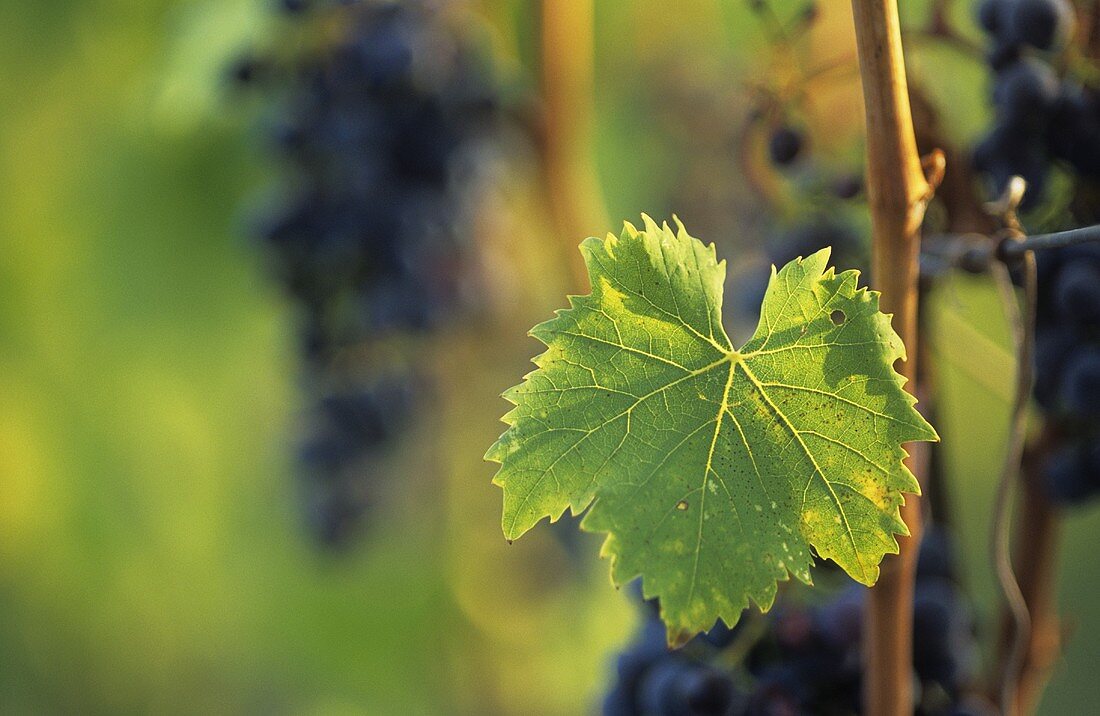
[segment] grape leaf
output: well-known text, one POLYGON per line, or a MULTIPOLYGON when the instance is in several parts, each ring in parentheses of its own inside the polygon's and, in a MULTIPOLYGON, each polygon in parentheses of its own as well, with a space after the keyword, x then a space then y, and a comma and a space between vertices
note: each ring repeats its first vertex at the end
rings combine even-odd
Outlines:
POLYGON ((659 597, 671 644, 682 642, 721 619, 731 626, 751 600, 766 611, 774 601, 778 581, 793 576, 810 585, 814 554, 833 560, 861 584, 874 584, 883 555, 898 552, 895 534, 909 534, 899 514, 904 492, 919 493, 919 483, 903 464, 903 442, 939 440, 934 430, 918 413, 892 363, 905 355, 903 344, 878 306, 878 293, 857 288, 858 272, 826 270, 829 248, 772 271, 756 332, 741 349, 735 351, 720 322, 725 263, 679 224, 677 233, 643 215, 644 232, 627 223, 621 237, 589 238, 581 245, 593 288, 591 295, 569 298, 571 306, 531 331, 548 349, 533 360, 538 368, 503 396, 516 406, 502 419, 510 426, 485 456, 502 464, 494 480, 504 491, 503 529, 507 538, 517 538, 546 516, 555 521, 568 507, 575 515, 590 507, 581 527, 608 534, 601 553, 612 558, 612 580, 619 585, 642 574, 645 597, 659 597))

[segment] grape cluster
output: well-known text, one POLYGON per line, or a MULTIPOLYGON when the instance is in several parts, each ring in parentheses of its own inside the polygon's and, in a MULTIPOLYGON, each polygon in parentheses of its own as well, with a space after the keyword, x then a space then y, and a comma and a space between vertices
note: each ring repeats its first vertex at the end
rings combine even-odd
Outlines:
POLYGON ((1036 341, 1036 378, 1033 395, 1046 414, 1055 448, 1043 465, 1044 484, 1050 497, 1060 504, 1077 504, 1100 493, 1100 338, 1100 247, 1092 243, 1039 253, 1039 289, 1036 341))
POLYGON ((668 650, 664 625, 657 616, 655 607, 651 607, 634 642, 616 660, 616 682, 604 700, 603 709, 604 716, 634 716, 642 714, 664 714, 680 716, 745 713, 748 695, 735 684, 733 675, 707 663, 716 658, 727 640, 736 630, 726 630, 720 626, 710 633, 696 638, 689 645, 678 651, 668 650))
POLYGON ((989 63, 994 73, 992 98, 995 111, 995 124, 974 150, 973 166, 988 177, 994 194, 1002 192, 1013 175, 1022 176, 1029 185, 1021 208, 1031 209, 1040 203, 1052 164, 1057 161, 1088 179, 1100 178, 1100 97, 1073 80, 1060 78, 1051 65, 1051 53, 1063 47, 1071 36, 1075 22, 1074 10, 1069 0, 981 0, 977 11, 979 23, 990 37, 989 63))
MULTIPOLYGON (((616 680, 603 705, 606 716, 764 716, 792 714, 855 714, 861 711, 862 668, 861 663, 862 614, 866 588, 847 581, 825 603, 794 602, 795 593, 787 592, 769 615, 756 617, 747 612, 732 630, 719 624, 709 632, 696 637, 681 650, 668 650, 655 602, 646 603, 646 618, 636 639, 617 659, 616 680)), ((913 665, 917 714, 930 715, 995 714, 988 704, 969 694, 975 672, 976 642, 968 604, 954 576, 951 542, 944 531, 932 527, 927 531, 921 547, 913 608, 914 628, 913 665)))
POLYGON ((411 414, 418 400, 417 377, 408 337, 433 328, 469 306, 477 282, 476 255, 469 229, 478 152, 491 142, 500 112, 484 59, 436 4, 425 2, 333 2, 285 0, 280 3, 303 50, 290 56, 249 57, 230 69, 237 82, 261 84, 267 90, 272 138, 283 159, 289 199, 258 222, 271 269, 299 311, 307 390, 315 401, 302 454, 306 511, 317 534, 327 543, 342 543, 353 530, 371 499, 378 459, 411 414))

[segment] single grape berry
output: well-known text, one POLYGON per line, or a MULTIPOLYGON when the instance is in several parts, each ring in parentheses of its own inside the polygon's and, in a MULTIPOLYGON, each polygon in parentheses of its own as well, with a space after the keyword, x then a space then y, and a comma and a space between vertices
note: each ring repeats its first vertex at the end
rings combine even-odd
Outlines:
POLYGON ((639 688, 639 702, 641 713, 674 716, 722 716, 728 713, 735 700, 736 693, 732 683, 727 676, 705 665, 691 662, 677 654, 668 654, 665 658, 650 668, 644 676, 639 688))
POLYGON ((303 12, 309 8, 309 0, 278 0, 278 5, 279 9, 288 14, 298 14, 303 12))
POLYGON ((728 676, 713 669, 701 668, 693 671, 685 677, 684 682, 681 686, 684 697, 685 713, 703 716, 722 716, 731 712, 735 713, 741 709, 734 710, 735 705, 743 699, 728 676))
POLYGON ((924 530, 919 551, 917 570, 917 579, 934 578, 949 580, 954 579, 954 551, 950 536, 947 532, 937 525, 929 525, 924 530))
POLYGON ((1100 265, 1087 261, 1072 261, 1059 272, 1054 288, 1053 295, 1055 309, 1060 320, 1083 327, 1093 327, 1100 326, 1100 265))
POLYGON ((913 612, 913 631, 914 667, 922 680, 936 682, 950 692, 954 690, 962 675, 959 668, 966 656, 966 647, 972 636, 972 623, 965 603, 954 584, 946 580, 934 578, 918 580, 915 590, 913 612))
POLYGON ((1047 410, 1055 410, 1059 401, 1058 392, 1065 363, 1081 339, 1070 328, 1060 325, 1040 324, 1037 334, 1035 349, 1035 380, 1033 393, 1040 406, 1047 410))
POLYGON ((234 63, 230 65, 228 74, 233 82, 240 85, 250 85, 262 79, 268 68, 266 62, 262 59, 250 54, 238 58, 234 63))
POLYGON ((1049 65, 1034 59, 1026 59, 1012 64, 997 76, 994 87, 993 96, 994 103, 998 110, 998 119, 1006 124, 1031 123, 1037 120, 1046 120, 1046 115, 1054 106, 1060 94, 1061 86, 1056 75, 1049 65))
POLYGON ((603 708, 604 716, 632 716, 641 712, 639 702, 639 692, 648 672, 657 664, 668 658, 671 654, 668 650, 664 625, 655 615, 644 621, 640 632, 628 648, 618 655, 616 662, 616 682, 604 701, 603 708))
POLYGON ((1016 0, 1011 14, 1012 34, 1022 42, 1041 50, 1048 50, 1063 43, 1072 31, 1074 20, 1074 11, 1068 0, 1016 0))
POLYGON ((992 44, 986 55, 987 62, 992 70, 996 73, 1002 72, 1011 66, 1019 60, 1021 55, 1020 47, 1017 43, 998 40, 992 44))
POLYGON ((1094 418, 1100 416, 1100 347, 1090 345, 1081 347, 1066 362, 1061 389, 1062 406, 1070 412, 1079 416, 1094 418))
POLYGON ((1047 134, 1047 143, 1052 155, 1068 163, 1080 174, 1093 179, 1100 177, 1100 122, 1096 121, 1100 113, 1100 108, 1094 93, 1066 80, 1063 85, 1059 100, 1051 114, 1050 127, 1058 129, 1047 134))
POLYGON ((1027 127, 999 124, 975 148, 972 159, 974 168, 989 177, 991 185, 991 196, 1000 196, 1013 176, 1019 175, 1027 182, 1027 188, 1020 207, 1025 210, 1034 207, 1041 199, 1049 170, 1049 159, 1042 146, 1032 141, 1027 127))
POLYGON ((792 668, 779 665, 770 668, 761 676, 756 689, 751 698, 748 714, 778 714, 784 716, 806 713, 801 704, 803 700, 801 692, 805 690, 801 676, 792 668))
POLYGON ((1095 471, 1095 461, 1090 461, 1084 447, 1077 444, 1064 446, 1048 457, 1043 467, 1042 474, 1047 494, 1053 502, 1064 505, 1078 504, 1100 492, 1100 481, 1095 471))
POLYGON ((816 611, 815 616, 816 625, 828 645, 838 654, 853 650, 858 653, 862 635, 863 625, 862 618, 866 589, 860 585, 850 585, 831 600, 816 611))
POLYGON ((792 127, 784 125, 774 130, 769 139, 768 148, 771 161, 778 166, 788 166, 797 158, 804 148, 805 138, 802 132, 792 127))
POLYGON ((978 6, 977 12, 977 16, 979 24, 986 32, 992 35, 996 35, 1000 33, 1004 24, 1002 19, 1006 10, 1010 4, 1007 0, 982 0, 978 6))
POLYGON ((675 712, 681 700, 679 685, 691 668, 689 664, 683 662, 673 654, 669 654, 648 669, 641 680, 638 689, 638 701, 642 713, 663 714, 675 712))
POLYGON ((863 189, 863 178, 856 174, 849 174, 840 177, 835 180, 832 185, 832 192, 838 198, 845 200, 853 199, 861 193, 863 189))

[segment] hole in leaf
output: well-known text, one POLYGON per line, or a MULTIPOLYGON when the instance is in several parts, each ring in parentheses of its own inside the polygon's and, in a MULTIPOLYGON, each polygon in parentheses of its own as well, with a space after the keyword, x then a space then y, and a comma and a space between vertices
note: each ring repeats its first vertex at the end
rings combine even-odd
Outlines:
POLYGON ((683 511, 687 511, 689 504, 684 500, 680 500, 676 505, 676 509, 683 511))
POLYGON ((846 320, 846 316, 844 312, 840 309, 836 309, 830 314, 830 318, 834 324, 838 326, 843 324, 846 320))

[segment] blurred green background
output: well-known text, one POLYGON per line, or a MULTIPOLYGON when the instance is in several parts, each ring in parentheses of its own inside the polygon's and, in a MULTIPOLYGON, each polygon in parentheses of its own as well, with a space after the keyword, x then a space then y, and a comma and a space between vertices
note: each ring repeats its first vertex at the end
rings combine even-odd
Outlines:
MULTIPOLYGON (((252 0, 12 2, 0 1, 0 520, 0 711, 7 713, 580 713, 594 710, 610 672, 610 654, 630 636, 634 615, 628 601, 609 587, 595 537, 584 538, 580 568, 544 529, 508 547, 498 532, 499 492, 480 456, 499 430, 500 391, 521 377, 536 346, 523 331, 560 303, 568 285, 562 265, 546 273, 547 249, 523 249, 514 276, 541 276, 499 325, 451 330, 438 339, 439 404, 406 439, 390 470, 393 489, 350 554, 327 555, 303 534, 296 503, 292 444, 300 398, 289 308, 245 236, 242 208, 255 201, 272 175, 248 117, 224 87, 223 69, 237 52, 278 30, 265 1, 252 0)), ((600 0, 596 14, 597 166, 612 220, 675 212, 733 261, 759 240, 751 214, 738 220, 746 235, 711 236, 672 195, 692 172, 737 174, 733 166, 700 166, 687 161, 666 102, 700 101, 692 77, 704 88, 724 81, 733 96, 762 65, 763 40, 741 1, 688 2, 673 13, 664 1, 600 0)), ((986 628, 994 621, 996 593, 984 546, 1012 369, 997 301, 982 281, 958 278, 936 296, 932 340, 945 391, 941 423, 969 577, 986 628)), ((1068 518, 1060 595, 1072 637, 1043 701, 1043 713, 1083 713, 1095 692, 1094 665, 1100 662, 1100 569, 1090 557, 1100 518, 1095 509, 1068 518)), ((983 70, 935 48, 916 47, 911 60, 918 77, 948 101, 949 122, 965 140, 981 129, 985 119, 983 70)), ((480 6, 503 62, 520 82, 532 83, 534 4, 514 0, 486 0, 480 6)), ((843 56, 852 50, 842 7, 813 40, 814 52, 843 56)), ((550 246, 548 221, 534 200, 513 221, 550 246)), ((732 193, 705 199, 746 212, 736 177, 726 179, 732 193)), ((859 112, 848 112, 835 143, 859 133, 859 112)), ((859 164, 858 154, 836 150, 835 161, 859 164)))

